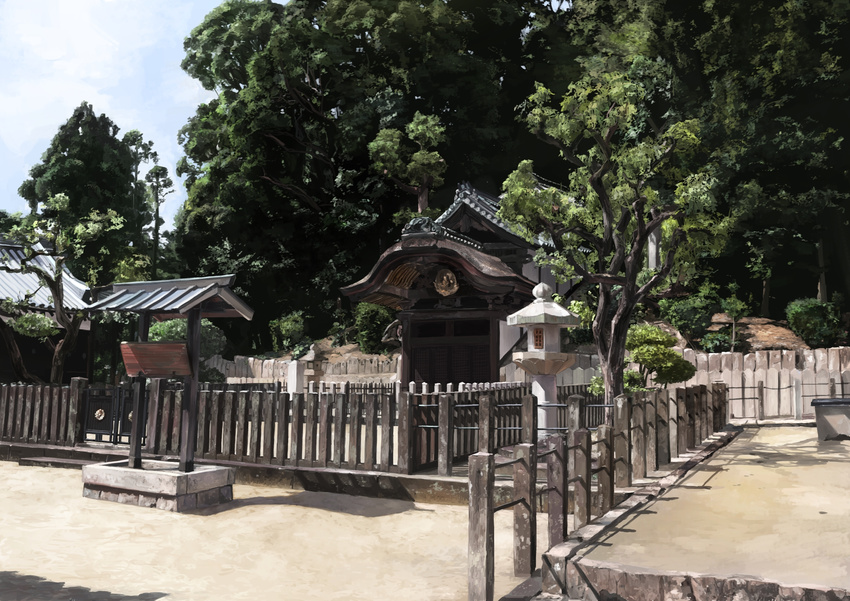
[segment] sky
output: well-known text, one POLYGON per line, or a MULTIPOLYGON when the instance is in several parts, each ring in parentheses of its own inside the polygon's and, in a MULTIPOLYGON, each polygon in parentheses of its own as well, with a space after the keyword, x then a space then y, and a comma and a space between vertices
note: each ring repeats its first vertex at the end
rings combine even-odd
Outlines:
POLYGON ((184 39, 221 0, 0 0, 0 185, 0 210, 28 212, 27 203, 16 193, 31 167, 38 163, 58 129, 84 100, 91 104, 96 114, 106 114, 120 129, 119 138, 128 130, 139 129, 159 154, 160 164, 166 166, 175 181, 175 192, 168 195, 161 211, 169 230, 176 212, 186 198, 185 189, 176 177, 175 168, 182 151, 177 141, 177 132, 195 112, 198 105, 214 96, 181 70, 184 39))

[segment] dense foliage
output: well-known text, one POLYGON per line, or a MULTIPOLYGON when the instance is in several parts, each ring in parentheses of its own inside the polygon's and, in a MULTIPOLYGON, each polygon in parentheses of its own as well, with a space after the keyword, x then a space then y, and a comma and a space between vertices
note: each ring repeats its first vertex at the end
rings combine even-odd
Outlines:
POLYGON ((838 307, 834 302, 824 302, 814 298, 796 299, 787 305, 786 312, 788 323, 793 332, 799 336, 811 347, 825 347, 834 344, 844 333, 842 329, 838 307))
POLYGON ((271 348, 269 321, 301 309, 315 316, 309 324, 314 337, 326 333, 339 299, 338 289, 366 271, 399 231, 391 217, 402 209, 416 208, 420 192, 428 191, 429 203, 446 205, 460 180, 499 182, 523 154, 522 147, 527 141, 512 113, 535 79, 567 81, 563 76, 574 70, 567 57, 572 45, 559 33, 559 14, 550 2, 528 0, 520 2, 451 0, 422 3, 403 0, 292 0, 285 4, 228 0, 211 12, 186 41, 183 68, 218 97, 200 108, 179 135, 186 154, 178 169, 186 175, 189 198, 179 224, 179 248, 186 260, 185 274, 238 273, 237 290, 257 312, 251 324, 228 324, 229 332, 241 351, 271 348), (400 194, 397 184, 416 195, 400 194), (446 190, 437 189, 442 179, 449 184, 446 190))
POLYGON ((386 307, 369 303, 360 303, 355 307, 354 314, 355 320, 354 324, 356 331, 356 340, 364 353, 381 353, 387 351, 386 344, 382 342, 384 331, 395 320, 395 312, 386 307))

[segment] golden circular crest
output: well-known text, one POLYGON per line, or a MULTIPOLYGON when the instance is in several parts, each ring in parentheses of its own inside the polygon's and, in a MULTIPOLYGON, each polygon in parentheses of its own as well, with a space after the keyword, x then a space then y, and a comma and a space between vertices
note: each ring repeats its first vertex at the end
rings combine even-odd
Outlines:
POLYGON ((454 273, 448 269, 442 269, 437 274, 434 283, 435 290, 442 296, 450 296, 458 291, 459 287, 457 279, 454 273))

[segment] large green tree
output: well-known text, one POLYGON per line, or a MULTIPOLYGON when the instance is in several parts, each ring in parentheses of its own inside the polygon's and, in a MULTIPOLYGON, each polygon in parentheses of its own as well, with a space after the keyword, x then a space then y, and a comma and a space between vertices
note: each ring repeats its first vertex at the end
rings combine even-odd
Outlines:
POLYGON ((144 153, 140 153, 141 135, 118 138, 119 129, 105 114, 97 115, 89 103, 83 102, 60 128, 39 163, 32 167, 27 178, 19 188, 19 194, 28 201, 34 213, 41 204, 49 217, 65 228, 73 228, 92 213, 112 211, 122 218, 122 225, 105 232, 95 240, 84 241, 71 260, 75 272, 93 285, 103 285, 111 282, 120 269, 122 261, 129 261, 137 254, 143 254, 146 243, 142 233, 142 221, 151 214, 135 202, 139 163, 144 160, 144 153), (62 193, 69 199, 60 209, 50 204, 49 199, 62 193))
POLYGON ((210 13, 186 41, 183 68, 218 96, 201 107, 179 135, 186 154, 178 172, 187 176, 188 198, 179 227, 179 243, 189 273, 237 271, 239 290, 257 310, 253 324, 229 324, 228 328, 252 328, 229 336, 256 348, 270 348, 268 322, 302 308, 315 322, 332 313, 340 287, 368 267, 395 235, 391 215, 411 204, 383 174, 374 172, 368 146, 383 131, 408 129, 418 114, 429 116, 446 134, 440 152, 450 190, 431 190, 431 202, 446 203, 455 183, 465 179, 493 184, 502 180, 522 154, 517 147, 531 139, 513 119, 513 108, 525 96, 535 77, 563 77, 570 68, 544 68, 553 56, 565 57, 571 47, 559 23, 561 14, 548 2, 442 0, 422 3, 401 0, 293 0, 285 4, 229 0, 210 13))
POLYGON ((30 312, 27 305, 28 298, 5 299, 3 310, 9 321, 0 320, 0 333, 8 354, 19 377, 31 381, 37 380, 27 369, 12 332, 44 340, 53 350, 49 383, 62 384, 65 360, 75 347, 81 325, 85 317, 82 311, 70 308, 65 302, 65 280, 69 260, 82 256, 86 247, 123 226, 123 219, 113 210, 100 211, 92 210, 73 224, 65 225, 59 217, 66 215, 70 208, 70 198, 63 194, 58 194, 36 204, 32 212, 10 227, 6 235, 9 240, 16 242, 23 248, 24 258, 20 261, 7 257, 0 257, 0 270, 12 273, 34 273, 51 297, 53 318, 30 312))
POLYGON ((594 64, 588 63, 588 74, 570 87, 564 98, 553 104, 551 92, 541 85, 526 103, 524 117, 527 125, 541 140, 556 148, 569 174, 564 187, 547 186, 534 174, 532 161, 523 161, 506 181, 500 216, 523 230, 530 241, 543 236, 549 243, 538 252, 538 261, 551 267, 559 278, 576 282, 574 287, 592 285, 598 288, 596 314, 592 324, 607 400, 624 392, 623 375, 627 336, 635 307, 664 285, 675 271, 677 255, 687 242, 689 253, 722 248, 722 239, 729 222, 717 213, 711 189, 714 183, 710 173, 694 167, 699 150, 699 123, 695 120, 665 120, 664 105, 651 102, 658 86, 667 80, 667 72, 642 56, 635 56, 627 70, 596 71, 594 64), (646 270, 645 254, 651 236, 663 237, 666 256, 658 269, 646 270))

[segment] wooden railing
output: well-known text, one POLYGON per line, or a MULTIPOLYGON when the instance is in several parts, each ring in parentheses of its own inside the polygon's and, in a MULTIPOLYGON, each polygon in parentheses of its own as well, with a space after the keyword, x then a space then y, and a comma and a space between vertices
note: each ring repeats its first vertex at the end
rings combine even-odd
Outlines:
POLYGON ((33 385, 16 384, 0 385, 0 440, 13 442, 34 443, 57 445, 72 445, 76 443, 80 425, 82 392, 86 379, 74 378, 69 386, 33 385))
POLYGON ((493 512, 514 507, 514 558, 515 576, 527 576, 534 570, 537 553, 536 532, 537 490, 545 491, 548 497, 548 548, 565 541, 569 535, 567 513, 571 506, 574 517, 574 529, 578 529, 612 509, 615 488, 626 488, 681 454, 699 445, 727 424, 728 404, 724 383, 654 391, 616 398, 611 408, 611 424, 600 424, 593 432, 581 422, 583 396, 571 395, 565 400, 568 432, 548 437, 546 451, 539 452, 535 426, 536 401, 523 408, 522 442, 516 446, 513 460, 514 500, 498 507, 494 506, 495 455, 484 443, 469 459, 469 601, 493 601, 493 512), (547 482, 545 487, 536 486, 537 462, 546 456, 547 482), (597 494, 591 491, 595 475, 597 494))

